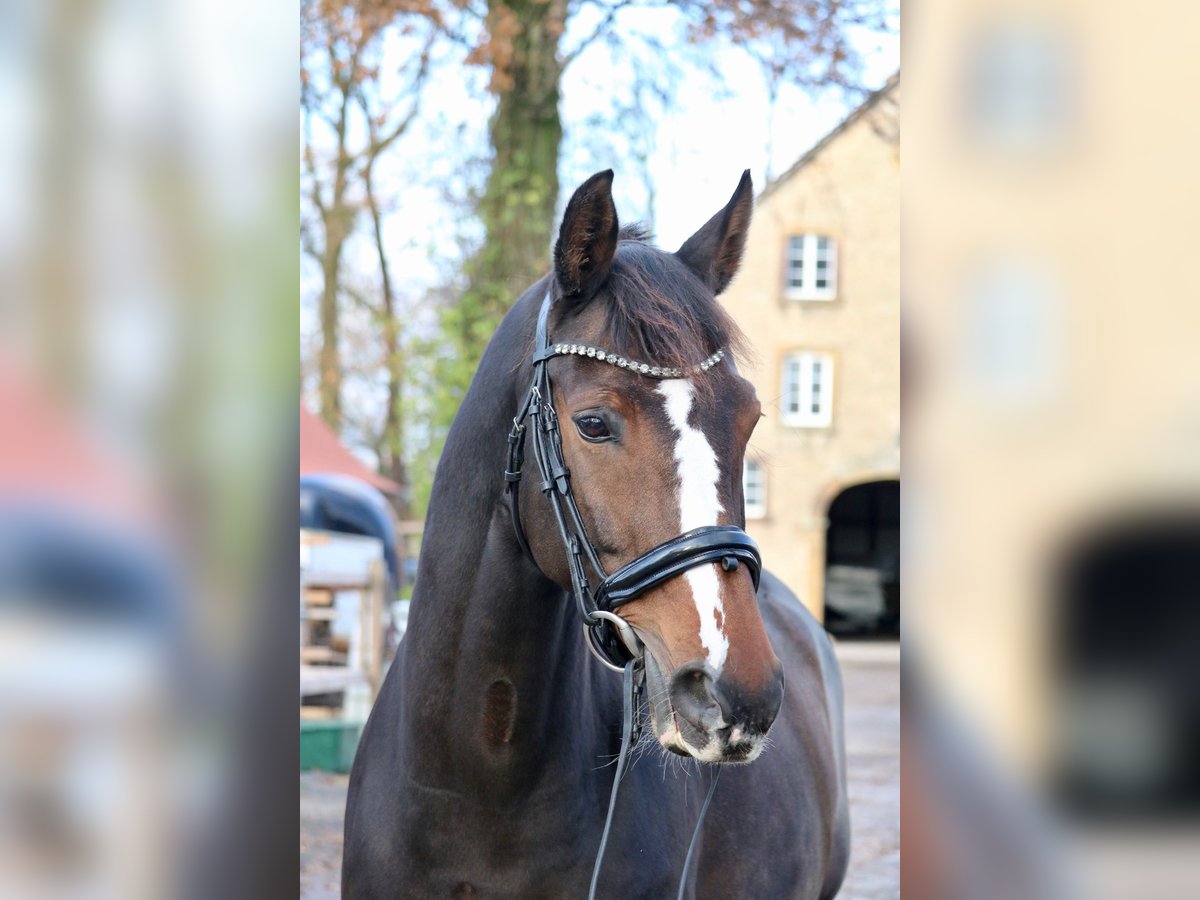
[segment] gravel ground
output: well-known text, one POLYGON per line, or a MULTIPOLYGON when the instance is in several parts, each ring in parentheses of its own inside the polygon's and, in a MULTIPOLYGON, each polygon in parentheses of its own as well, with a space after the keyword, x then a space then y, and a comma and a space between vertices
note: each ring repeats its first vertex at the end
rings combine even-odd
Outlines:
POLYGON ((348 776, 313 772, 302 772, 300 776, 300 896, 306 900, 337 900, 340 896, 340 875, 343 837, 342 828, 348 776))
POLYGON ((898 644, 842 644, 838 649, 845 684, 848 785, 851 807, 852 849, 850 868, 838 900, 894 900, 900 896, 900 763, 899 758, 900 684, 898 644))
MULTIPOLYGON (((896 644, 844 644, 839 646, 846 689, 846 735, 853 838, 850 869, 839 900, 894 900, 900 896, 899 798, 899 652, 896 644)), ((301 774, 300 830, 301 896, 305 900, 336 900, 339 896, 343 808, 348 777, 308 772, 301 774)))

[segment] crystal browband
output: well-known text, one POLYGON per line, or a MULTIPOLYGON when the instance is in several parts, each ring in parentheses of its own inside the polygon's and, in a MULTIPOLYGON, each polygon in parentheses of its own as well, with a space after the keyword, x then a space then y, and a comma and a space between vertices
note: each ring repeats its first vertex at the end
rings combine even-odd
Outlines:
POLYGON ((661 378, 678 378, 706 372, 724 358, 726 350, 720 349, 701 362, 688 368, 653 366, 645 363, 641 363, 593 346, 570 343, 554 344, 545 350, 543 358, 566 355, 577 355, 596 359, 614 366, 652 377, 661 378))

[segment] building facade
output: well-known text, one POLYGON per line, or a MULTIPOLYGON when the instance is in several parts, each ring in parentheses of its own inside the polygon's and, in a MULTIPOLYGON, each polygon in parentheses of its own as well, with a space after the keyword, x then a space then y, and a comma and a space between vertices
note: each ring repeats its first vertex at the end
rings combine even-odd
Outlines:
POLYGON ((748 530, 760 544, 766 564, 794 590, 808 608, 830 625, 830 615, 860 619, 867 631, 872 617, 898 618, 900 411, 900 257, 899 82, 894 76, 759 196, 740 272, 721 300, 750 339, 756 358, 745 362, 743 374, 754 383, 765 414, 749 444, 744 476, 748 530))

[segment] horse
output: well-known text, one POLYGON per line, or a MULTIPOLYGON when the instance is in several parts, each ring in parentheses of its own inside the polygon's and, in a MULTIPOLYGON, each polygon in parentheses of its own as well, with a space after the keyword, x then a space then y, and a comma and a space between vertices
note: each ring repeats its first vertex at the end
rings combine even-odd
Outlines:
POLYGON ((619 224, 609 170, 590 177, 572 196, 562 217, 549 273, 526 291, 499 322, 446 439, 432 490, 408 628, 365 726, 349 779, 341 891, 346 898, 573 898, 587 896, 642 898, 689 897, 830 898, 842 885, 849 852, 840 673, 828 636, 789 589, 761 565, 745 528, 741 475, 746 444, 762 414, 753 386, 736 371, 745 340, 717 299, 739 268, 754 203, 748 170, 728 203, 673 254, 655 247, 644 230, 619 224), (530 444, 542 479, 519 474, 530 444), (632 735, 649 722, 626 759, 632 735))

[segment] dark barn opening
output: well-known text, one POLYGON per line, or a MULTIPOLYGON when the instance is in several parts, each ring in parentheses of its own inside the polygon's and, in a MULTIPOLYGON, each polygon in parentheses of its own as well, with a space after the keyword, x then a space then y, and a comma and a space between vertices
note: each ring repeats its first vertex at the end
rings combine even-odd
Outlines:
POLYGON ((830 503, 827 526, 825 570, 825 625, 830 632, 841 637, 894 638, 900 635, 900 482, 893 479, 857 485, 844 490, 830 503))
POLYGON ((1200 610, 1200 516, 1190 512, 1123 521, 1091 533, 1068 553, 1059 571, 1053 626, 1055 678, 1053 789, 1067 813, 1084 820, 1123 821, 1200 818, 1200 610))

